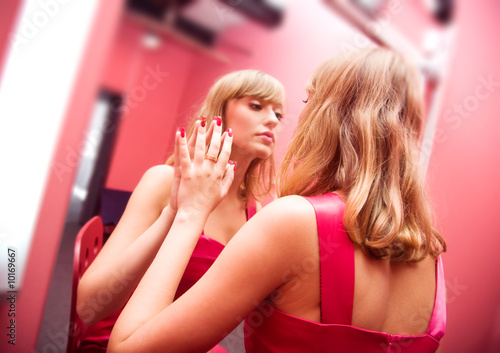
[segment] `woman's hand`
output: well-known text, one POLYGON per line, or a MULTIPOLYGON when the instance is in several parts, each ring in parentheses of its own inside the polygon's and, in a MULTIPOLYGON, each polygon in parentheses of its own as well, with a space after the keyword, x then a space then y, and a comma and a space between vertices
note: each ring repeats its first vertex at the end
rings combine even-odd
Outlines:
POLYGON ((215 117, 209 129, 213 131, 208 151, 206 147, 207 132, 203 120, 197 120, 193 135, 189 145, 194 145, 194 149, 189 147, 183 129, 176 133, 174 159, 175 157, 175 170, 170 202, 171 208, 203 222, 227 193, 234 177, 234 165, 229 159, 231 151, 232 135, 231 129, 221 135, 222 125, 220 117, 215 117), (192 149, 192 159, 190 155, 190 149, 192 149))

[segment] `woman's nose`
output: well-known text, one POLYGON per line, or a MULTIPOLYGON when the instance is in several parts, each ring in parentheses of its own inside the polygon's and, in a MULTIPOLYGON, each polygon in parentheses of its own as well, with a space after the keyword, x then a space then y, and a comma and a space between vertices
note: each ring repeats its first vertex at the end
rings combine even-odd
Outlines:
POLYGON ((279 124, 279 120, 276 113, 272 109, 267 112, 266 117, 265 125, 271 127, 269 128, 273 128, 279 124))

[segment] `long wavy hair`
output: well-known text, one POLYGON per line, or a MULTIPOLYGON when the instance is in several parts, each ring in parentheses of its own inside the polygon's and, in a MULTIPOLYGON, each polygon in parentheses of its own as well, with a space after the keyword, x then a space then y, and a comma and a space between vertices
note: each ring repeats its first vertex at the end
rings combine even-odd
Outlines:
POLYGON ((432 215, 425 189, 425 181, 420 169, 418 142, 422 127, 422 102, 420 84, 417 72, 403 57, 387 49, 375 48, 334 57, 321 65, 309 81, 307 89, 309 93, 308 103, 304 108, 293 139, 278 172, 278 196, 295 194, 306 196, 318 195, 334 191, 343 191, 347 197, 343 223, 352 242, 376 258, 389 258, 393 261, 419 262, 429 254, 436 258, 446 249, 446 242, 432 224, 432 215))
MULTIPOLYGON (((211 123, 214 116, 222 116, 222 122, 223 132, 226 128, 225 116, 227 103, 231 100, 251 96, 273 104, 280 104, 284 105, 285 97, 285 91, 283 86, 276 78, 257 70, 243 70, 230 73, 223 76, 216 81, 210 89, 200 109, 195 115, 197 118, 203 116, 207 118, 207 124, 211 123)), ((275 166, 274 157, 274 153, 266 159, 261 159, 257 158, 252 161, 246 173, 243 184, 241 188, 243 196, 258 200, 262 197, 269 194, 274 188, 275 166)), ((191 137, 196 119, 191 123, 186 136, 191 137)), ((174 161, 173 155, 167 159, 166 164, 172 165, 174 161)))

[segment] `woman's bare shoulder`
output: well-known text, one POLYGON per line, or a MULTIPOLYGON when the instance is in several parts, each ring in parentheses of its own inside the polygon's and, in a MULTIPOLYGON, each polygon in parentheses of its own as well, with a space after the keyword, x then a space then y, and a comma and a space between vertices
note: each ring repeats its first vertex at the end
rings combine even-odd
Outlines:
POLYGON ((160 165, 156 165, 151 167, 147 170, 146 171, 143 176, 143 179, 147 179, 149 181, 163 181, 170 180, 172 179, 174 174, 174 167, 169 165, 163 164, 160 165))
POLYGON ((169 192, 173 180, 174 172, 174 167, 167 165, 156 165, 151 167, 144 173, 138 186, 146 185, 147 186, 159 188, 164 189, 162 188, 169 187, 169 192))
POLYGON ((303 197, 294 195, 279 198, 265 206, 258 214, 257 222, 264 222, 272 231, 272 233, 279 237, 279 233, 289 241, 296 237, 299 242, 304 241, 303 233, 309 233, 316 228, 316 219, 314 209, 311 203, 303 197))
POLYGON ((157 166, 150 167, 143 175, 131 197, 131 201, 136 203, 142 207, 146 204, 155 208, 161 209, 167 205, 169 200, 171 188, 173 182, 174 168, 168 165, 155 165, 157 166))
POLYGON ((303 214, 304 216, 304 211, 312 207, 310 203, 303 197, 296 195, 292 195, 286 196, 274 200, 262 208, 261 213, 272 213, 275 217, 284 218, 288 218, 292 216, 298 216, 300 219, 303 214))

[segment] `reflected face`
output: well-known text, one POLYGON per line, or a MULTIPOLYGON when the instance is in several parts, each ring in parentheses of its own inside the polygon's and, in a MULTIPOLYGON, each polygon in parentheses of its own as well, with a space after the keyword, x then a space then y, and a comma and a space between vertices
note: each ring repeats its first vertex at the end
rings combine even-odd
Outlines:
POLYGON ((225 114, 225 121, 226 127, 233 129, 233 145, 232 150, 234 155, 241 155, 251 160, 255 158, 267 159, 274 150, 280 128, 282 117, 282 104, 274 104, 255 97, 248 96, 242 98, 230 100, 227 104, 225 114))

